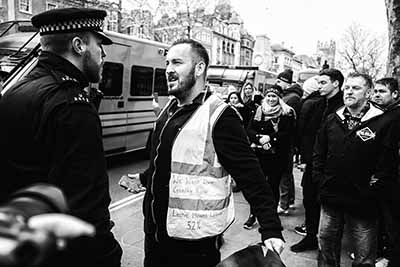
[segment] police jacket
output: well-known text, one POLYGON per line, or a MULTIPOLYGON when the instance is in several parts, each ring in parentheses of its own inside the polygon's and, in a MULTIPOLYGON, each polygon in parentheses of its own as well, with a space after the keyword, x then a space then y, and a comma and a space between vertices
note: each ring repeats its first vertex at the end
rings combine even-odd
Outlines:
POLYGON ((363 117, 360 125, 351 130, 348 129, 343 116, 344 107, 340 108, 337 112, 328 116, 327 120, 323 123, 316 140, 313 157, 313 179, 319 184, 321 203, 335 206, 361 216, 374 216, 376 209, 377 188, 383 186, 396 178, 398 161, 397 144, 394 140, 394 125, 392 116, 382 115, 383 111, 370 104, 370 109, 363 117), (371 187, 370 182, 373 176, 380 182, 371 187))
MULTIPOLYGON (((263 240, 273 237, 282 238, 281 232, 282 228, 275 209, 274 200, 271 190, 263 174, 259 163, 247 140, 247 137, 238 115, 231 107, 227 107, 216 122, 213 133, 213 140, 216 153, 221 164, 236 181, 242 190, 245 197, 254 208, 254 212, 258 219, 263 240)), ((147 187, 143 203, 143 210, 145 219, 144 226, 145 233, 155 235, 156 240, 161 242, 170 240, 166 230, 166 223, 169 194, 169 184, 171 172, 171 152, 175 138, 180 130, 196 110, 202 105, 204 98, 203 92, 190 104, 178 107, 176 99, 172 100, 165 108, 167 112, 162 112, 157 120, 152 137, 149 168, 140 176, 142 184, 147 187)), ((196 241, 176 241, 181 243, 187 242, 194 246, 196 241)), ((198 243, 207 243, 206 238, 198 243)))
POLYGON ((110 202, 109 186, 103 149, 101 124, 97 111, 90 102, 84 91, 84 87, 88 86, 88 82, 81 72, 67 60, 50 52, 42 52, 37 65, 27 76, 6 92, 0 101, 0 123, 2 127, 0 134, 0 164, 1 176, 4 182, 0 188, 0 197, 4 200, 9 194, 22 187, 38 182, 46 182, 60 187, 65 194, 72 214, 95 225, 98 233, 109 230, 109 215, 108 206, 110 202))

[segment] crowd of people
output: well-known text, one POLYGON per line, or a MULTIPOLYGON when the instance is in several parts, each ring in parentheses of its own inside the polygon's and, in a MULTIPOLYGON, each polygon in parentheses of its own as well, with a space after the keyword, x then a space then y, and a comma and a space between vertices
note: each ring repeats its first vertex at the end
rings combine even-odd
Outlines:
MULTIPOLYGON (((345 78, 340 70, 327 67, 321 70, 318 75, 307 80, 303 86, 307 97, 302 97, 302 90, 297 98, 302 100, 290 102, 289 98, 281 97, 294 92, 299 85, 290 85, 292 81, 291 71, 287 70, 278 75, 277 84, 266 90, 264 98, 248 125, 247 131, 251 145, 254 149, 273 192, 276 201, 278 214, 288 215, 290 203, 281 196, 287 196, 287 186, 279 193, 279 181, 286 179, 283 166, 289 162, 293 163, 293 150, 301 156, 301 161, 305 166, 301 183, 305 213, 305 223, 296 227, 295 231, 305 237, 299 242, 290 246, 293 253, 319 249, 318 266, 340 266, 341 242, 345 223, 351 237, 353 248, 353 266, 374 266, 380 262, 386 266, 399 266, 398 245, 399 216, 396 207, 399 184, 399 124, 400 98, 397 80, 393 78, 383 78, 374 82, 368 74, 352 73, 345 78), (285 103, 293 108, 288 112, 283 111, 285 103), (278 115, 274 114, 279 109, 278 115)), ((244 224, 244 228, 249 229, 257 222, 251 214, 249 218, 244 224)), ((288 178, 289 184, 294 182, 288 178)))
MULTIPOLYGON (((258 222, 263 247, 279 255, 284 247, 280 215, 290 215, 290 207, 294 202, 293 156, 299 153, 306 166, 302 179, 305 225, 296 227, 296 231, 304 235, 303 239, 289 248, 295 252, 319 249, 318 266, 340 266, 340 255, 344 224, 348 227, 353 243, 354 255, 353 266, 374 266, 379 256, 387 258, 390 266, 399 266, 398 202, 400 94, 396 78, 383 78, 375 82, 366 74, 354 73, 344 77, 340 70, 327 67, 304 83, 303 88, 293 81, 293 72, 287 69, 278 75, 276 83, 261 94, 249 82, 239 91, 230 93, 225 101, 208 91, 206 81, 209 58, 207 51, 199 42, 184 38, 172 44, 166 57, 166 77, 170 100, 158 115, 149 143, 150 159, 148 169, 139 175, 126 176, 123 180, 131 193, 146 190, 143 205, 145 241, 144 246, 144 267, 179 266, 205 267, 214 266, 221 261, 220 249, 223 232, 232 224, 234 217, 232 178, 250 205, 250 216, 243 226, 249 230, 258 222)), ((40 30, 42 50, 38 63, 31 72, 3 95, 0 101, 0 123, 6 126, 0 132, 0 168, 5 176, 14 178, 2 185, 0 200, 4 200, 13 192, 27 185, 39 182, 54 184, 64 191, 73 216, 93 225, 95 229, 79 231, 91 236, 76 238, 49 266, 121 266, 122 249, 112 234, 109 210, 110 195, 101 135, 101 125, 95 104, 84 89, 91 82, 98 82, 105 56, 102 46, 113 43, 102 31, 101 27, 106 13, 100 10, 68 8, 47 11, 32 18, 32 24, 40 30)))

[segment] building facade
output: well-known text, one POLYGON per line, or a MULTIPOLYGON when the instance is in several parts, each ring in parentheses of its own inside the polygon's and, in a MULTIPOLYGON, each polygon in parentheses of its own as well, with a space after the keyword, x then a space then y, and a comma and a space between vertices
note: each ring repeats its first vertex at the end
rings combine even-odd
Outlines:
POLYGON ((314 58, 321 69, 324 64, 328 64, 330 68, 334 68, 335 66, 336 45, 336 42, 333 40, 328 41, 330 42, 326 42, 318 41, 316 55, 315 53, 314 58))
POLYGON ((256 38, 254 48, 253 58, 252 62, 253 66, 258 66, 260 70, 268 71, 272 70, 272 66, 273 54, 271 47, 271 43, 269 37, 266 35, 257 35, 256 38))
POLYGON ((247 32, 247 31, 242 28, 241 32, 240 41, 240 65, 243 66, 252 66, 253 53, 254 49, 255 41, 254 37, 247 32))
POLYGON ((284 44, 273 44, 271 47, 273 54, 272 71, 278 73, 282 72, 286 69, 292 69, 292 65, 293 57, 295 54, 293 51, 285 47, 284 48, 284 44))
POLYGON ((176 16, 169 16, 169 14, 164 14, 154 27, 154 34, 155 40, 167 43, 171 43, 180 38, 190 37, 202 43, 208 51, 210 56, 210 64, 215 65, 242 65, 241 56, 242 54, 243 65, 247 64, 251 66, 252 52, 254 41, 250 35, 243 36, 243 47, 241 44, 241 35, 243 24, 238 14, 231 7, 229 0, 220 0, 212 13, 206 14, 204 8, 198 8, 191 12, 185 11, 176 12, 176 16))
POLYGON ((92 1, 88 0, 82 1, 84 0, 0 0, 0 22, 15 20, 30 20, 32 16, 48 10, 57 8, 80 7, 88 7, 102 9, 107 11, 108 15, 105 20, 105 29, 115 31, 119 31, 121 28, 121 14, 123 13, 120 6, 116 3, 109 0, 94 0, 92 1))

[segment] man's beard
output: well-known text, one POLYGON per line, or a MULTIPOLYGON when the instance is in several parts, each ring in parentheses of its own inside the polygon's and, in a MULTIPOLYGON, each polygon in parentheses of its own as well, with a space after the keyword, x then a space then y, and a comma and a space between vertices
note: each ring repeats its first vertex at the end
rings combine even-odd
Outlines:
POLYGON ((177 88, 172 90, 173 91, 168 91, 169 95, 172 95, 179 99, 182 99, 186 97, 190 92, 196 81, 194 73, 195 73, 195 69, 194 66, 186 77, 185 77, 178 83, 177 88))
POLYGON ((96 83, 100 81, 101 77, 101 65, 97 64, 92 58, 90 51, 85 51, 83 55, 83 72, 84 74, 90 83, 91 82, 96 83))

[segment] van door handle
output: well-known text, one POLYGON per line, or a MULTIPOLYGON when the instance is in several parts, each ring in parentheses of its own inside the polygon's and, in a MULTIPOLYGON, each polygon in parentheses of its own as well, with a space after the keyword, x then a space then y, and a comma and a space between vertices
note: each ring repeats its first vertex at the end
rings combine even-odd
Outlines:
POLYGON ((124 101, 118 101, 117 104, 118 109, 119 108, 123 108, 124 106, 124 101))

